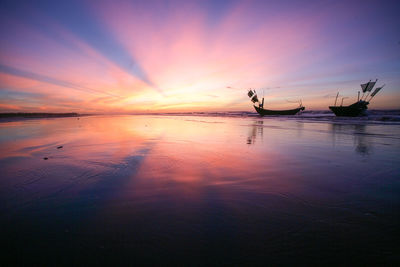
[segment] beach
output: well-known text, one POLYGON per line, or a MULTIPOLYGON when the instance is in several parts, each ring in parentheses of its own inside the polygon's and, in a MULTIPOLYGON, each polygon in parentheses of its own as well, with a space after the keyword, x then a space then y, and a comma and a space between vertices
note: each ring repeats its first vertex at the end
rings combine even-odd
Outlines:
POLYGON ((4 263, 16 265, 29 264, 43 265, 96 264, 108 263, 198 265, 288 265, 299 264, 328 265, 393 265, 400 263, 400 227, 400 125, 399 121, 355 119, 338 120, 323 116, 283 117, 234 116, 212 115, 107 115, 8 121, 0 123, 0 224, 5 255, 4 263))

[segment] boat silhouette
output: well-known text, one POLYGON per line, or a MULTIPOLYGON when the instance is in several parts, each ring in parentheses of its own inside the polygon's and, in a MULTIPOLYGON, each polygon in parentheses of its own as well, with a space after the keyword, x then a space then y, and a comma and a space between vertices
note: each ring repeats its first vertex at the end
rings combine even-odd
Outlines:
POLYGON ((261 103, 258 99, 258 98, 257 94, 255 90, 249 89, 248 91, 248 95, 253 103, 254 103, 254 105, 253 105, 258 114, 262 116, 283 115, 294 115, 300 112, 301 111, 305 110, 305 108, 302 104, 301 99, 299 102, 299 107, 297 108, 285 110, 275 110, 265 109, 264 106, 264 96, 261 103), (257 102, 258 106, 255 105, 257 102))
POLYGON ((305 109, 306 108, 302 106, 294 109, 284 110, 273 110, 265 109, 261 107, 258 107, 254 105, 255 110, 262 116, 271 115, 294 115, 305 109))
POLYGON ((339 91, 336 97, 334 106, 329 106, 329 108, 336 116, 345 117, 353 117, 362 116, 366 115, 366 111, 371 100, 385 85, 378 87, 373 91, 371 95, 370 93, 377 82, 377 78, 375 82, 371 82, 371 80, 367 83, 361 85, 363 94, 360 100, 360 90, 358 93, 358 97, 357 102, 347 106, 343 106, 343 100, 347 97, 343 97, 340 106, 336 106, 338 95, 339 97, 339 91), (367 101, 368 95, 370 95, 370 99, 367 101), (364 98, 365 92, 368 92, 366 96, 364 98))
POLYGON ((365 101, 359 100, 359 101, 352 104, 348 106, 330 106, 329 109, 337 116, 357 117, 358 116, 366 115, 365 112, 368 108, 367 105, 370 103, 365 101))

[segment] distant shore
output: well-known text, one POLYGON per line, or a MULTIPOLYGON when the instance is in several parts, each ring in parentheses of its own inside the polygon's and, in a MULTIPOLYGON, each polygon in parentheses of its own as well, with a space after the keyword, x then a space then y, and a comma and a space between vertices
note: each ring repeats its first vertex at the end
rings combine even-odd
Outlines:
POLYGON ((87 116, 86 114, 70 113, 28 113, 19 112, 15 113, 0 113, 0 122, 6 122, 23 120, 30 119, 34 119, 53 118, 76 117, 87 116))
POLYGON ((14 117, 21 118, 40 118, 59 117, 76 117, 81 116, 80 114, 76 113, 23 113, 19 112, 17 113, 0 113, 0 118, 16 118, 14 117))

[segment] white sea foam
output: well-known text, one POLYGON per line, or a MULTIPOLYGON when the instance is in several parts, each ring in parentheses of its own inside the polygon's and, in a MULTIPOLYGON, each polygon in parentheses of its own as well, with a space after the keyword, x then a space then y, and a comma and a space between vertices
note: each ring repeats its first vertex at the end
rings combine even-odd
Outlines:
MULTIPOLYGON (((265 119, 272 118, 289 119, 293 119, 313 121, 327 121, 347 123, 370 123, 377 124, 375 123, 390 124, 400 124, 400 110, 367 110, 366 116, 354 117, 338 117, 334 115, 331 111, 327 110, 307 110, 295 115, 289 115, 265 116, 261 118, 265 119)), ((256 112, 240 111, 233 111, 231 112, 188 112, 180 113, 156 114, 159 115, 188 116, 225 117, 260 117, 256 112)))

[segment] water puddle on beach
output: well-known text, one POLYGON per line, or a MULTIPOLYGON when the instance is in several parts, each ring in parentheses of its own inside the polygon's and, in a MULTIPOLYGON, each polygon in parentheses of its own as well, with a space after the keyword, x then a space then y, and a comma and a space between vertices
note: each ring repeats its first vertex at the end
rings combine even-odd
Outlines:
POLYGON ((400 191, 400 125, 372 124, 367 122, 309 121, 283 118, 180 116, 91 116, 76 118, 38 119, 0 123, 0 221, 3 243, 8 244, 7 252, 12 256, 24 258, 28 263, 55 263, 64 261, 76 263, 131 261, 154 263, 248 264, 257 263, 276 264, 309 263, 378 263, 393 262, 399 253, 400 191))

